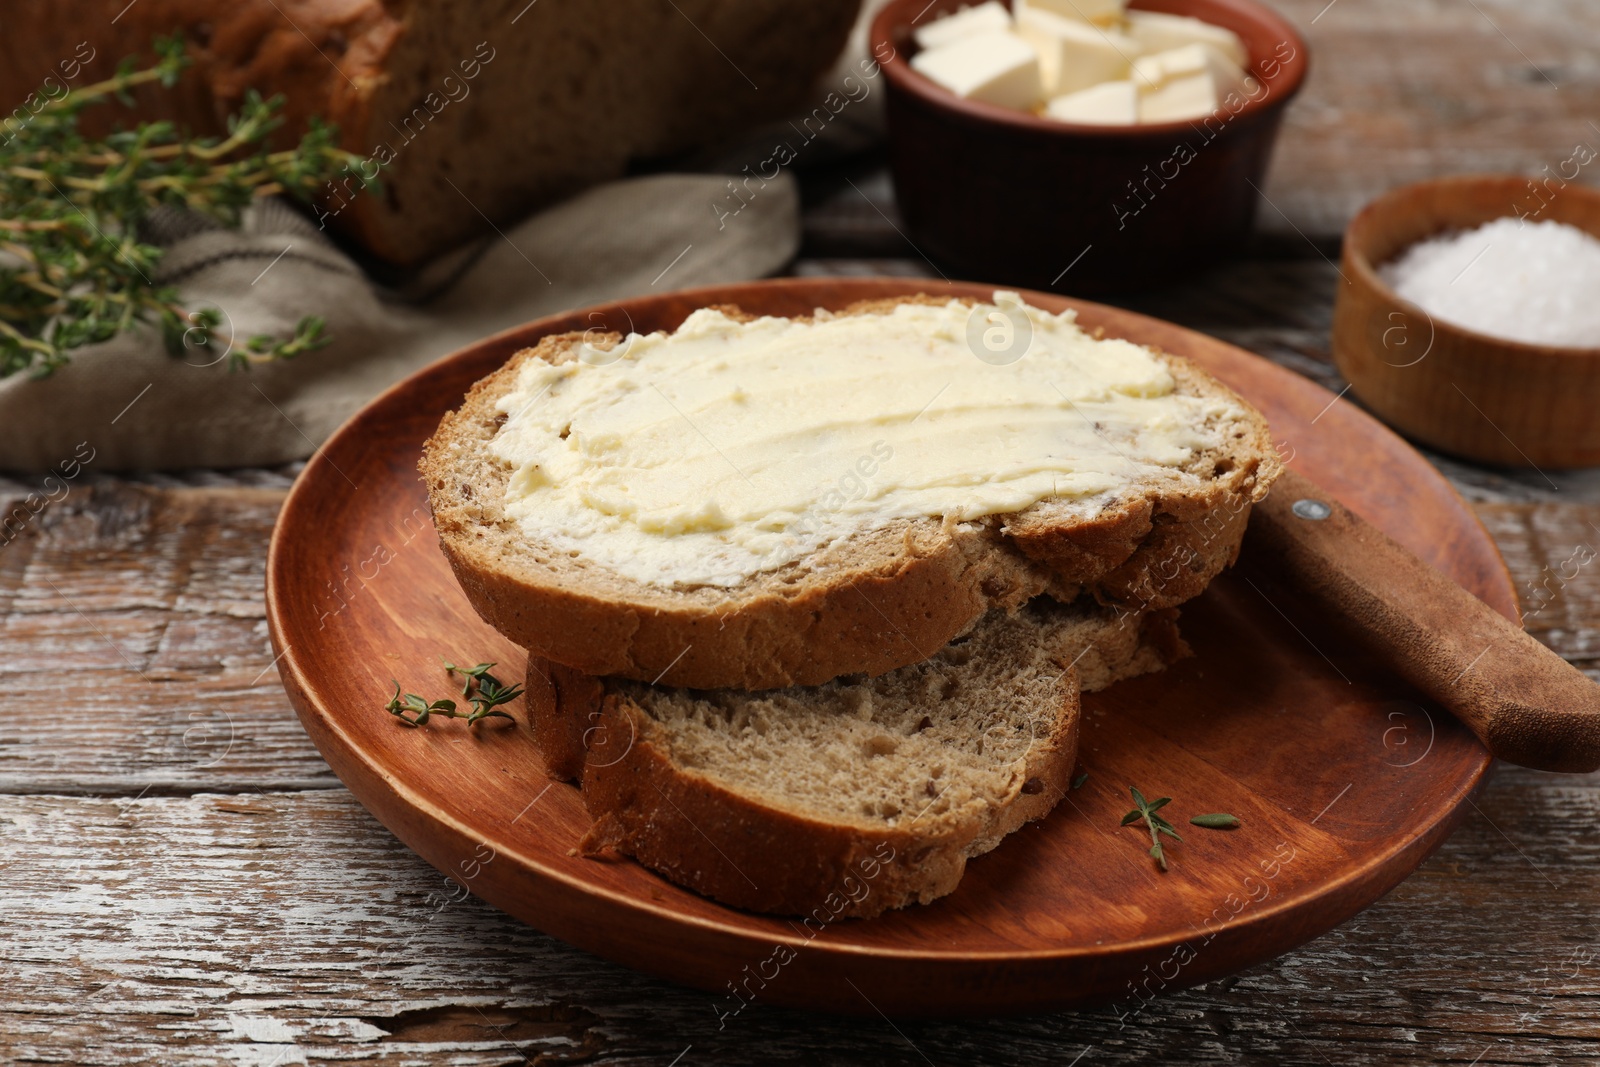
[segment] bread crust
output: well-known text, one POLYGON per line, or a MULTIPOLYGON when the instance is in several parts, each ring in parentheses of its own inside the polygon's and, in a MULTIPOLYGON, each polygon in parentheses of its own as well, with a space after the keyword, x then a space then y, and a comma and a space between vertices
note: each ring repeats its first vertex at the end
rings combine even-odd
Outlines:
POLYGON ((1031 746, 1008 794, 980 817, 880 825, 842 824, 791 811, 673 761, 668 728, 614 686, 531 656, 526 687, 528 720, 550 776, 579 783, 585 806, 596 821, 579 846, 592 857, 612 850, 630 856, 674 882, 730 905, 760 912, 807 916, 824 923, 840 918, 868 918, 894 908, 930 902, 955 890, 969 859, 989 851, 1022 825, 1049 813, 1068 790, 1079 744, 1079 688, 1103 688, 1119 679, 1157 669, 1190 654, 1177 632, 1175 610, 1118 618, 1109 610, 1095 640, 1091 676, 1082 675, 1071 654, 1061 656, 1049 731, 1031 746))
MULTIPOLYGON (((922 828, 905 824, 875 828, 831 822, 780 808, 673 763, 664 727, 630 699, 580 682, 573 690, 556 685, 560 710, 546 703, 543 713, 530 704, 530 719, 546 719, 545 737, 579 745, 551 752, 548 770, 576 770, 586 808, 597 820, 579 847, 590 857, 611 850, 626 854, 672 881, 732 906, 765 913, 811 916, 825 923, 839 918, 870 918, 887 910, 934 900, 955 890, 969 858, 989 850, 1020 825, 1049 813, 1068 788, 1078 746, 1079 708, 1077 676, 1069 669, 1059 681, 1051 731, 1029 749, 1024 768, 990 820, 949 821, 922 828)), ((573 674, 556 669, 546 676, 572 684, 573 674)))
POLYGON ((636 706, 613 694, 605 699, 601 719, 611 739, 637 732, 629 752, 615 763, 605 763, 605 744, 590 753, 601 761, 586 770, 582 780, 584 803, 597 820, 579 848, 589 854, 615 848, 672 881, 732 906, 765 913, 804 915, 821 910, 832 918, 870 918, 887 910, 934 900, 956 889, 969 857, 981 853, 1027 821, 1045 815, 1065 792, 1076 757, 1079 719, 1075 688, 1065 687, 1052 735, 1034 746, 996 825, 953 824, 933 833, 899 828, 870 831, 768 806, 743 793, 677 767, 656 735, 662 728, 636 706))
POLYGON ((355 240, 372 256, 397 265, 416 265, 487 231, 486 218, 504 226, 541 204, 623 175, 630 160, 674 154, 822 102, 816 80, 842 50, 860 0, 679 0, 675 3, 496 0, 471 4, 418 0, 148 0, 12 0, 0 38, 0 96, 12 107, 108 77, 125 56, 150 61, 152 36, 182 32, 194 67, 173 87, 145 86, 134 91, 135 109, 99 108, 84 112, 85 130, 99 134, 131 119, 167 119, 196 134, 226 135, 225 121, 251 89, 283 98, 282 125, 269 138, 274 148, 291 148, 315 116, 338 127, 338 145, 362 160, 331 180, 317 196, 319 221, 355 240), (719 60, 711 42, 739 57, 741 70, 719 60), (379 177, 383 189, 360 193, 360 176, 379 177), (761 82, 761 92, 747 91, 745 69, 761 82))
MULTIPOLYGON (((1087 592, 1102 603, 1140 612, 1175 606, 1201 593, 1214 576, 1235 560, 1252 504, 1263 497, 1280 467, 1265 420, 1229 389, 1183 359, 1158 353, 1184 392, 1229 398, 1244 412, 1224 453, 1196 460, 1206 477, 1196 488, 1134 486, 1090 520, 1075 514, 1069 504, 1046 500, 1020 512, 969 524, 945 524, 935 519, 899 520, 843 538, 816 554, 826 578, 795 564, 759 574, 740 587, 669 590, 630 580, 594 564, 531 544, 500 506, 510 472, 487 449, 503 419, 495 408, 527 360, 570 361, 583 333, 549 336, 476 384, 428 442, 420 463, 441 545, 472 605, 488 623, 533 653, 590 675, 615 676, 685 687, 761 689, 820 684, 844 674, 878 674, 928 658, 994 607, 1011 609, 1044 592, 1066 603, 1087 592)), ((904 302, 946 302, 921 295, 856 304, 839 314, 883 313, 904 302)))

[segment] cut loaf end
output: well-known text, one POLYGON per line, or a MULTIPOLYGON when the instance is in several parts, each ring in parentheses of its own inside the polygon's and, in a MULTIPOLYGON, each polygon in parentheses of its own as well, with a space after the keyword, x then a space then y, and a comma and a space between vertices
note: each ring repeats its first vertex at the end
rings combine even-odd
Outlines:
POLYGON ((86 0, 70 4, 39 1, 8 5, 0 47, 0 94, 9 108, 108 78, 125 56, 152 63, 152 38, 182 32, 193 67, 174 87, 147 85, 133 91, 136 107, 89 109, 85 127, 96 135, 131 121, 164 119, 199 134, 226 135, 224 117, 239 109, 249 91, 283 98, 282 126, 271 135, 274 148, 289 148, 319 119, 337 126, 339 146, 355 157, 315 195, 318 221, 349 236, 377 260, 413 267, 586 186, 623 176, 631 160, 660 158, 720 141, 755 124, 821 108, 829 88, 817 82, 842 50, 861 0, 542 0, 484 0, 470 4, 433 0, 188 0, 169 3, 86 0), (362 177, 378 177, 382 188, 362 191, 362 177))

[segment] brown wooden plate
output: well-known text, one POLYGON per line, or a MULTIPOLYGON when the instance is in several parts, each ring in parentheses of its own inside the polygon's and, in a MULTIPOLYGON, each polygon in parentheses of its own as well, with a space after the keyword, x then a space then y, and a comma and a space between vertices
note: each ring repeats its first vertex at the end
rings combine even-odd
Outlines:
MULTIPOLYGON (((589 329, 670 329, 701 305, 733 302, 750 311, 790 315, 917 291, 988 297, 993 287, 888 279, 787 279, 652 296, 545 319, 474 344, 398 384, 359 412, 312 458, 286 501, 271 546, 266 604, 285 686, 309 735, 354 795, 399 838, 465 889, 546 932, 623 963, 709 990, 715 1011, 735 1014, 750 1000, 866 1014, 947 1015, 1037 1010, 1110 1000, 1131 1017, 1154 995, 1216 977, 1282 953, 1330 929, 1394 887, 1449 833, 1490 766, 1487 754, 1468 732, 1253 569, 1247 559, 1184 610, 1182 629, 1198 654, 1168 671, 1086 698, 1082 764, 1090 777, 1052 813, 971 863, 957 893, 869 921, 829 922, 825 901, 812 922, 743 914, 678 888, 631 862, 586 860, 571 852, 589 823, 576 789, 547 780, 523 723, 474 727, 448 720, 408 730, 383 709, 394 677, 409 691, 449 695, 439 657, 499 661, 506 679, 521 678, 525 656, 474 615, 437 547, 416 462, 421 444, 472 383, 548 332, 589 329), (1119 828, 1131 787, 1174 799, 1166 812, 1184 833, 1165 875, 1154 868, 1141 827, 1119 828), (1233 832, 1190 827, 1189 815, 1223 810, 1244 820, 1233 832)), ((1402 440, 1347 402, 1260 357, 1168 323, 1089 303, 1029 292, 1038 307, 1078 309, 1081 323, 1195 359, 1262 408, 1291 464, 1506 615, 1516 618, 1514 588, 1492 541, 1448 483, 1402 440)))

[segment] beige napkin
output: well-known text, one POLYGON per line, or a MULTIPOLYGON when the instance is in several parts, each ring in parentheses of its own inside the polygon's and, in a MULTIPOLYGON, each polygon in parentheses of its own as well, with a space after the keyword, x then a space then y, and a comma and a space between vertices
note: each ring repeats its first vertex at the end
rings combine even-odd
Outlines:
POLYGON ((88 468, 95 471, 271 465, 307 457, 349 415, 388 385, 469 342, 543 315, 641 293, 759 277, 779 270, 796 252, 799 240, 798 193, 787 174, 769 184, 734 217, 720 217, 714 206, 727 195, 725 175, 661 175, 621 180, 584 192, 427 269, 410 289, 432 288, 429 299, 403 299, 374 285, 304 217, 272 200, 252 209, 240 230, 219 229, 190 217, 156 219, 157 239, 171 242, 156 284, 178 284, 186 307, 218 307, 239 338, 263 332, 287 337, 303 315, 322 315, 331 344, 293 360, 233 372, 204 352, 170 357, 154 328, 75 352, 70 365, 39 381, 20 374, 0 381, 0 469, 40 471, 92 455, 88 468))

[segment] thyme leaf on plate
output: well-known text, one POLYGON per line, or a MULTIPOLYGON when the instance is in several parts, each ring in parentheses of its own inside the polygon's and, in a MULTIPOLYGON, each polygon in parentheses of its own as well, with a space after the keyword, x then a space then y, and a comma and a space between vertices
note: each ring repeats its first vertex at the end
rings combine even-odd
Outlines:
POLYGON ((1181 843, 1181 837, 1174 826, 1157 812, 1172 801, 1170 797, 1164 797, 1151 802, 1135 787, 1129 788, 1137 808, 1124 815, 1121 821, 1122 826, 1131 825, 1142 820, 1149 829, 1152 841, 1149 853, 1164 873, 1168 868, 1166 857, 1161 838, 1162 833, 1181 843))
POLYGON ((512 716, 499 708, 524 694, 521 684, 506 685, 489 672, 495 663, 480 663, 472 667, 460 667, 445 661, 446 674, 460 674, 465 680, 461 696, 468 699, 470 710, 459 708, 456 701, 448 699, 430 701, 418 694, 402 692, 398 681, 394 679, 395 693, 384 707, 403 724, 413 728, 425 726, 432 717, 463 718, 470 727, 483 719, 494 717, 515 721, 512 716))

